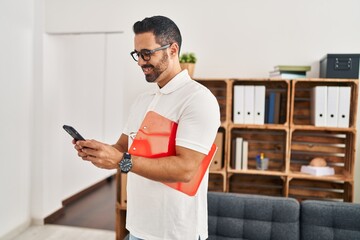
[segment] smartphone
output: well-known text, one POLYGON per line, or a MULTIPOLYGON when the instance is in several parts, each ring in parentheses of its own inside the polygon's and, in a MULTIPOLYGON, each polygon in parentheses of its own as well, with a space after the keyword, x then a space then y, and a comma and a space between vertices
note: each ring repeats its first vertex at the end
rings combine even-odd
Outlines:
POLYGON ((70 134, 76 141, 83 140, 85 140, 72 126, 64 125, 63 126, 64 130, 70 134))

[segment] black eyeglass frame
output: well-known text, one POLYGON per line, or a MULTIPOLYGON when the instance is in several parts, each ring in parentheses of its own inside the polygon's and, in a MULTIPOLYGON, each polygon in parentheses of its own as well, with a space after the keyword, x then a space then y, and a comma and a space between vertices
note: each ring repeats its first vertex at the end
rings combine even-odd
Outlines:
POLYGON ((139 51, 139 52, 135 50, 130 53, 130 54, 134 60, 134 61, 138 62, 139 56, 145 61, 150 61, 151 57, 152 54, 158 51, 166 49, 170 47, 171 45, 172 44, 169 44, 156 48, 152 50, 143 49, 139 51))

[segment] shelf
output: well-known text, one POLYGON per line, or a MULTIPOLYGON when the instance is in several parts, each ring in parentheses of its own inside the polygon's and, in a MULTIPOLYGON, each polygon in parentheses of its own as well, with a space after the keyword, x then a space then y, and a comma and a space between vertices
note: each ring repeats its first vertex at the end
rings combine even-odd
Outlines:
MULTIPOLYGON (((231 91, 230 89, 231 100, 230 102, 231 106, 234 106, 234 100, 235 102, 234 93, 234 86, 244 86, 248 85, 253 86, 265 86, 265 99, 268 99, 270 95, 275 94, 277 97, 278 101, 277 101, 279 109, 279 115, 277 115, 276 124, 268 124, 265 117, 263 126, 272 125, 280 125, 289 126, 290 97, 290 80, 257 79, 233 79, 230 81, 231 91)), ((231 107, 230 115, 231 115, 230 119, 233 121, 234 118, 233 107, 231 107)), ((264 113, 266 117, 266 111, 267 107, 265 107, 265 112, 264 113)), ((253 124, 243 124, 245 125, 249 125, 253 126, 253 124)))
POLYGON ((311 125, 293 125, 291 129, 294 130, 302 130, 319 131, 330 131, 347 132, 356 132, 356 128, 354 127, 345 128, 335 127, 322 127, 311 125))
POLYGON ((311 179, 299 179, 295 178, 289 181, 289 186, 288 197, 296 198, 299 201, 307 200, 308 199, 317 200, 340 201, 344 201, 349 202, 353 201, 353 182, 347 182, 335 180, 311 179))
POLYGON ((239 129, 256 129, 273 130, 287 130, 288 128, 288 126, 287 125, 279 124, 238 124, 230 123, 229 126, 230 129, 238 128, 239 129))
POLYGON ((281 176, 261 175, 256 174, 252 175, 248 174, 235 174, 230 176, 229 177, 229 192, 243 193, 248 194, 257 194, 275 196, 283 196, 285 188, 285 182, 281 176))
POLYGON ((224 175, 225 177, 226 173, 226 170, 224 169, 220 169, 222 170, 210 170, 209 173, 211 174, 215 174, 224 175))
POLYGON ((352 176, 355 157, 355 144, 356 134, 355 132, 333 131, 328 130, 326 131, 322 131, 318 129, 312 130, 306 129, 308 130, 295 130, 290 133, 290 171, 295 172, 299 172, 302 165, 309 165, 312 159, 318 157, 323 158, 327 161, 327 165, 334 168, 336 174, 343 175, 343 173, 351 173, 349 177, 354 178, 352 176))
POLYGON ((286 176, 288 175, 284 172, 280 171, 260 170, 238 170, 229 168, 227 171, 230 174, 228 175, 235 174, 241 174, 258 175, 263 175, 280 176, 286 176))
POLYGON ((357 100, 358 92, 358 80, 352 79, 322 79, 314 78, 312 79, 296 79, 292 80, 292 86, 291 107, 292 111, 290 120, 290 124, 292 127, 296 127, 300 125, 301 127, 305 128, 305 126, 314 127, 311 123, 311 92, 314 86, 337 86, 342 87, 346 86, 351 87, 351 95, 350 108, 352 112, 350 115, 349 124, 349 129, 356 129, 356 121, 358 98, 357 100))
POLYGON ((247 154, 248 158, 247 165, 247 171, 256 170, 256 156, 262 153, 269 159, 268 171, 278 172, 282 172, 286 167, 286 161, 288 149, 288 143, 287 139, 288 135, 286 129, 257 129, 245 128, 241 129, 235 128, 231 128, 230 131, 229 142, 230 140, 230 156, 228 156, 229 161, 228 164, 228 170, 233 169, 235 171, 236 161, 240 161, 236 157, 236 152, 239 146, 236 146, 236 139, 240 138, 244 141, 248 142, 247 154))
POLYGON ((299 172, 292 172, 288 174, 288 175, 290 179, 305 179, 309 180, 326 181, 337 181, 348 182, 352 182, 353 180, 353 178, 348 174, 337 174, 329 176, 316 176, 299 172))

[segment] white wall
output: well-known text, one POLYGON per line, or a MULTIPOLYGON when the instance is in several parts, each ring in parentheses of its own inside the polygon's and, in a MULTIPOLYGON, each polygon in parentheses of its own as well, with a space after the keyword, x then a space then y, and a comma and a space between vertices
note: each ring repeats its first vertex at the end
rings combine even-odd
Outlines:
MULTIPOLYGON (((1 151, 4 167, 0 168, 1 213, 0 218, 0 237, 15 228, 27 223, 31 218, 40 219, 49 214, 61 205, 61 199, 96 181, 101 174, 73 159, 66 142, 69 138, 60 130, 64 120, 73 124, 87 137, 97 137, 107 140, 113 139, 122 126, 131 102, 139 92, 147 88, 142 73, 129 54, 133 47, 132 23, 145 17, 160 14, 168 16, 177 23, 183 34, 183 51, 195 51, 199 60, 195 70, 195 77, 211 78, 218 77, 267 77, 274 65, 283 64, 313 65, 309 77, 318 76, 318 61, 327 53, 360 53, 360 25, 360 1, 356 0, 302 0, 254 0, 196 1, 184 0, 180 2, 161 0, 151 3, 147 1, 93 0, 38 0, 28 1, 15 0, 0 2, 1 53, 0 57, 1 109, 1 151), (87 69, 70 70, 70 76, 52 63, 64 61, 62 67, 71 68, 64 60, 80 61, 82 52, 90 45, 80 46, 75 42, 82 37, 43 35, 44 29, 48 33, 90 33, 124 31, 120 38, 114 37, 101 40, 100 34, 90 38, 101 45, 105 40, 110 46, 116 46, 116 52, 103 49, 112 63, 105 64, 102 89, 103 119, 95 115, 91 123, 85 122, 85 114, 90 115, 87 107, 79 112, 76 107, 85 108, 77 99, 72 106, 73 90, 67 92, 64 87, 71 85, 70 79, 77 79, 78 74, 86 74, 87 69), (111 118, 112 103, 123 102, 119 108, 123 115, 111 118), (92 174, 88 178, 78 177, 77 174, 92 174), (59 75, 67 79, 60 83, 59 75), (70 186, 71 181, 77 182, 74 187, 70 186), (102 128, 96 123, 101 122, 102 128), (121 99, 116 99, 119 93, 121 99)), ((356 201, 360 202, 360 177, 357 173, 355 188, 356 201)), ((88 54, 94 57, 97 53, 95 49, 88 54)), ((360 164, 356 164, 356 172, 360 172, 360 164)), ((91 92, 98 83, 92 82, 91 92)), ((97 106, 95 111, 101 111, 102 106, 97 106)), ((93 65, 100 59, 91 59, 93 65)), ((79 86, 82 80, 73 84, 79 86)), ((86 99, 91 102, 95 99, 86 99)))
POLYGON ((1 156, 0 181, 0 237, 12 229, 21 225, 25 225, 29 223, 30 203, 30 158, 31 152, 30 141, 30 137, 31 120, 30 113, 32 98, 32 44, 33 14, 32 9, 33 5, 31 1, 13 0, 15 1, 0 1, 0 30, 1 34, 0 41, 0 107, 1 111, 0 116, 0 152, 1 156), (10 22, 12 27, 9 27, 10 22))
POLYGON ((56 192, 52 196, 60 195, 57 200, 65 199, 88 186, 114 173, 97 168, 85 161, 80 161, 71 143, 72 138, 61 128, 63 124, 71 125, 77 129, 85 138, 108 142, 115 143, 119 137, 123 126, 123 78, 121 68, 121 33, 115 34, 46 35, 44 43, 44 85, 44 111, 46 138, 44 142, 44 151, 46 162, 49 166, 45 166, 49 175, 54 182, 49 184, 49 188, 56 192), (60 191, 50 188, 58 183, 60 191))
MULTIPOLYGON (((300 1, 292 0, 255 0, 195 1, 185 0, 174 3, 164 0, 159 0, 153 5, 144 0, 132 1, 100 0, 92 0, 90 4, 85 4, 86 0, 69 1, 47 0, 47 17, 46 28, 48 32, 62 32, 66 29, 76 32, 81 30, 95 32, 104 29, 111 31, 119 28, 124 31, 123 50, 130 52, 133 48, 133 41, 132 24, 136 21, 148 16, 161 14, 170 17, 178 24, 183 36, 183 51, 195 51, 198 57, 198 61, 195 71, 195 77, 204 78, 229 77, 267 77, 274 66, 280 64, 311 65, 312 69, 307 77, 319 77, 319 60, 328 53, 360 53, 360 31, 360 16, 357 11, 360 7, 360 1, 354 0, 339 1, 335 0, 304 0, 300 1), (91 14, 98 8, 97 15, 91 14), (65 22, 61 16, 66 16, 65 22), (101 15, 108 12, 106 16, 101 15)), ((128 97, 127 101, 131 102, 138 92, 143 90, 143 79, 137 66, 128 55, 128 60, 124 64, 124 74, 130 83, 126 85, 128 97)), ((360 164, 356 164, 355 187, 355 201, 360 203, 360 172, 360 164)), ((124 112, 128 111, 129 106, 125 105, 124 112)), ((360 157, 357 152, 357 160, 360 157)))
POLYGON ((123 124, 123 78, 121 65, 122 61, 120 48, 121 44, 121 34, 110 34, 98 33, 96 34, 77 34, 53 35, 43 34, 42 40, 43 44, 42 67, 41 73, 42 82, 38 84, 40 98, 35 100, 38 112, 35 117, 35 124, 39 130, 36 134, 38 138, 35 157, 32 162, 35 167, 31 187, 35 190, 32 194, 32 212, 31 217, 39 222, 43 218, 61 208, 62 201, 89 186, 115 173, 115 171, 110 171, 97 168, 91 164, 78 158, 71 142, 71 138, 61 127, 65 124, 74 126, 84 137, 114 144, 120 135, 123 124))

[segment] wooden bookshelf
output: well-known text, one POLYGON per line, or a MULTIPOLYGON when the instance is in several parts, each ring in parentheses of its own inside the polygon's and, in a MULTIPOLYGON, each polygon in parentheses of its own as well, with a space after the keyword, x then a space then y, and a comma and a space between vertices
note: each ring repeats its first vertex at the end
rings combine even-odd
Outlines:
POLYGON ((306 199, 316 199, 346 201, 353 202, 353 197, 356 127, 358 88, 358 80, 350 79, 321 79, 317 78, 305 79, 252 79, 198 79, 199 82, 207 87, 212 91, 219 101, 222 117, 222 129, 225 129, 225 135, 224 168, 221 174, 210 171, 210 175, 219 174, 213 180, 210 176, 209 189, 219 191, 219 182, 223 181, 225 187, 224 192, 230 192, 249 193, 271 195, 280 195, 286 197, 294 197, 300 201, 306 199), (266 94, 274 90, 281 93, 281 116, 278 124, 234 124, 233 119, 234 90, 235 85, 262 85, 266 87, 266 94), (315 86, 351 86, 350 124, 348 128, 328 127, 316 127, 311 124, 311 104, 310 91, 315 86), (299 172, 302 165, 308 165, 312 158, 325 157, 327 161, 335 170, 335 176, 313 176, 299 172), (249 141, 248 160, 248 170, 238 170, 234 168, 235 148, 234 141, 238 136, 249 141), (260 152, 265 152, 270 159, 268 170, 256 170, 255 157, 260 152))
MULTIPOLYGON (((221 167, 210 168, 209 183, 209 191, 232 192, 289 197, 295 198, 300 201, 308 199, 343 201, 353 202, 356 127, 358 96, 358 80, 352 79, 269 79, 265 78, 223 79, 195 79, 200 83, 209 88, 219 102, 221 117, 221 124, 219 131, 223 136, 222 156, 219 163, 221 167), (234 85, 261 85, 266 87, 266 94, 274 90, 281 94, 281 115, 277 124, 266 123, 262 124, 235 124, 233 121, 234 85), (311 103, 310 92, 313 86, 351 86, 350 123, 348 128, 326 127, 316 127, 311 124, 311 112, 310 107, 311 103), (328 163, 335 167, 335 176, 314 176, 306 174, 300 172, 301 165, 307 165, 312 158, 325 155, 328 163), (236 170, 233 165, 235 152, 233 143, 237 136, 249 140, 248 165, 248 170, 236 170), (268 170, 257 170, 255 166, 255 156, 260 152, 265 152, 270 159, 268 170)), ((116 239, 122 240, 127 233, 125 229, 126 201, 126 194, 125 187, 126 179, 118 173, 117 181, 118 187, 116 210, 116 239)))

